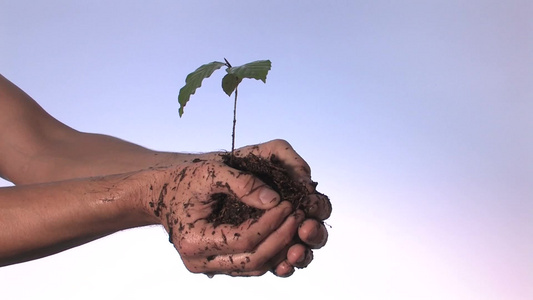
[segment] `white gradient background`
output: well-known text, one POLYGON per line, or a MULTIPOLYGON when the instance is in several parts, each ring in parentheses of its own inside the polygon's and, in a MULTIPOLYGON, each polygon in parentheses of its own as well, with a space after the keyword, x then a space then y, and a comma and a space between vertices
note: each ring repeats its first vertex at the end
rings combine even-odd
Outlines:
POLYGON ((533 4, 530 0, 488 1, 117 1, 0 1, 0 72, 35 98, 52 115, 78 130, 110 134, 153 149, 175 151, 209 151, 230 148, 232 102, 219 87, 223 70, 208 79, 186 107, 184 118, 178 118, 177 94, 187 74, 203 63, 226 58, 235 65, 266 58, 274 63, 266 84, 250 80, 241 84, 236 143, 241 146, 279 138, 287 139, 311 166, 320 191, 329 195, 334 206, 328 246, 315 252, 314 263, 285 280, 269 275, 258 278, 208 277, 187 272, 161 227, 132 229, 38 261, 0 268, 0 298, 7 299, 227 299, 404 299, 533 300, 533 4))

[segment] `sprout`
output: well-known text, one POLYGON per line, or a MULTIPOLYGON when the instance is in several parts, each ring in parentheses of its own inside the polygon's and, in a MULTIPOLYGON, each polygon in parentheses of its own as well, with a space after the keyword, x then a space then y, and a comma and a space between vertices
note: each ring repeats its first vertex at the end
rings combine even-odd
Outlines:
POLYGON ((187 76, 185 85, 179 91, 178 99, 180 106, 179 111, 179 115, 181 118, 184 112, 184 108, 189 100, 191 95, 195 93, 197 88, 201 87, 202 81, 212 75, 214 71, 218 70, 223 66, 227 66, 226 70, 227 74, 222 78, 222 89, 229 97, 235 91, 234 102, 232 141, 231 155, 233 156, 235 144, 236 111, 238 92, 238 86, 244 78, 260 80, 266 83, 266 79, 268 72, 271 68, 271 60, 261 60, 234 67, 224 58, 225 62, 221 62, 215 61, 201 66, 187 76))

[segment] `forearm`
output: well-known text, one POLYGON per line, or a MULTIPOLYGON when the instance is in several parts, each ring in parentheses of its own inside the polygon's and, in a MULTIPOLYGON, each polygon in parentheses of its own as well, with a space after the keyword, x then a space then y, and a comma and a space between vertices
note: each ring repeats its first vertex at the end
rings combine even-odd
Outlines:
POLYGON ((34 100, 15 85, 0 75, 0 175, 16 184, 28 184, 121 173, 143 169, 154 166, 178 164, 190 159, 190 155, 183 154, 153 151, 132 143, 109 136, 99 134, 83 133, 72 129, 51 116, 37 104, 34 100))
POLYGON ((5 188, 0 188, 0 266, 21 262, 46 256, 77 246, 101 237, 124 229, 158 223, 158 219, 152 216, 143 204, 143 200, 151 196, 149 187, 150 177, 144 172, 136 172, 127 174, 108 176, 96 178, 72 180, 45 184, 29 185, 5 188))
POLYGON ((189 154, 154 151, 120 139, 106 135, 76 132, 72 131, 65 139, 48 144, 46 148, 28 158, 26 172, 14 183, 21 184, 44 182, 117 174, 135 171, 152 167, 165 166, 182 163, 191 159, 189 154))

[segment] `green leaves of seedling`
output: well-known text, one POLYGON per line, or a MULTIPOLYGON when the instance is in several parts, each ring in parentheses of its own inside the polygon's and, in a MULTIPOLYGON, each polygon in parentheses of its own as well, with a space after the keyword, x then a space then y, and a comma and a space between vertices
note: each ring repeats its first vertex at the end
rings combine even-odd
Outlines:
POLYGON ((230 96, 237 87, 238 85, 242 80, 233 74, 227 74, 223 77, 222 82, 222 88, 225 93, 229 96, 230 96))
POLYGON ((193 72, 189 74, 186 78, 186 84, 180 90, 178 97, 178 101, 180 105, 179 112, 180 118, 183 114, 183 109, 189 100, 191 95, 194 94, 197 88, 201 87, 203 79, 210 77, 212 73, 226 64, 221 62, 214 61, 210 63, 202 65, 193 72))
POLYGON ((266 83, 266 79, 268 72, 271 68, 271 60, 259 60, 261 61, 256 61, 242 65, 243 66, 233 67, 229 66, 226 70, 228 74, 223 78, 222 82, 222 86, 225 93, 229 96, 231 95, 243 78, 248 78, 253 79, 260 80, 266 83))
POLYGON ((237 88, 241 81, 245 78, 260 80, 266 83, 266 79, 268 72, 271 68, 271 60, 259 60, 236 67, 232 67, 230 63, 225 58, 225 63, 215 61, 201 66, 187 76, 185 86, 182 87, 179 92, 178 99, 180 105, 179 112, 180 117, 183 115, 185 106, 190 99, 190 96, 195 93, 196 89, 200 87, 204 79, 210 77, 214 71, 218 70, 223 66, 227 66, 226 70, 227 74, 222 78, 222 90, 230 97, 234 91, 235 95, 233 115, 233 121, 232 140, 231 157, 233 157, 235 146, 235 130, 236 118, 237 96, 238 95, 237 88))
POLYGON ((189 100, 191 95, 194 94, 197 88, 201 87, 203 79, 210 77, 214 71, 218 70, 223 66, 227 66, 226 73, 222 80, 222 90, 230 97, 242 80, 245 78, 260 80, 266 83, 266 79, 268 72, 271 68, 271 64, 270 60, 259 60, 236 67, 232 67, 227 61, 225 63, 215 61, 201 66, 193 72, 188 75, 186 79, 186 84, 181 88, 178 96, 178 100, 180 105, 179 112, 180 118, 183 114, 183 109, 189 100))

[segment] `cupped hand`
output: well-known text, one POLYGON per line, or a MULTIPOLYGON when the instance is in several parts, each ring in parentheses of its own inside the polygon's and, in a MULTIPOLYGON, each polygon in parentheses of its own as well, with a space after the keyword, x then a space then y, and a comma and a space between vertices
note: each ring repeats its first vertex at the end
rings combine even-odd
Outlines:
POLYGON ((322 247, 326 244, 328 236, 327 230, 323 223, 331 215, 332 207, 328 197, 316 191, 316 183, 311 180, 311 169, 307 163, 292 147, 289 143, 283 140, 274 140, 267 143, 240 148, 235 151, 235 156, 245 156, 251 153, 268 160, 275 161, 283 166, 295 181, 304 184, 309 194, 305 202, 306 204, 304 207, 306 218, 300 225, 298 231, 298 235, 299 241, 295 240, 276 256, 271 263, 276 266, 271 270, 275 274, 282 277, 290 276, 294 272, 294 268, 305 268, 312 260, 313 254, 311 249, 317 249, 322 247))
POLYGON ((179 253, 187 269, 194 273, 225 274, 236 276, 252 276, 261 275, 275 268, 279 263, 271 259, 289 246, 304 219, 304 212, 294 211, 290 203, 279 199, 279 195, 258 179, 252 176, 231 168, 217 161, 196 159, 192 162, 181 164, 176 167, 168 167, 151 170, 154 178, 151 188, 152 196, 147 206, 163 225, 169 234, 169 238, 179 253), (206 220, 211 213, 214 202, 210 196, 219 193, 230 194, 250 206, 266 210, 263 215, 256 220, 250 219, 239 225, 231 225, 223 224, 216 226, 206 220))

